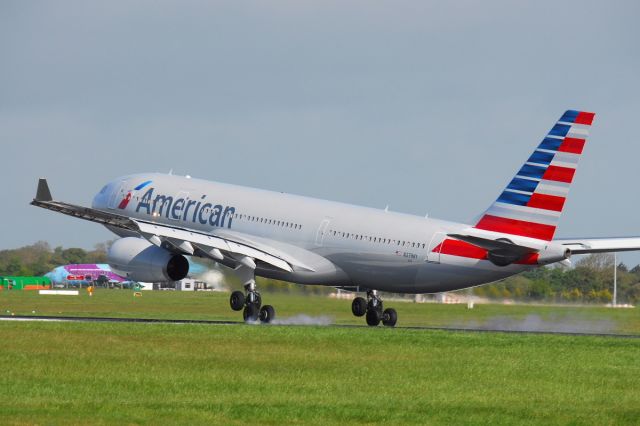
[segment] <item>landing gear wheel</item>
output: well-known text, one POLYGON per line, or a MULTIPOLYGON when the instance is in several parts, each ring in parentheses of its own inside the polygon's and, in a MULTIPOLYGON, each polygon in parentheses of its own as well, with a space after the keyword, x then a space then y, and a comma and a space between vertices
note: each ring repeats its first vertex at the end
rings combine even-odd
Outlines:
POLYGON ((366 321, 369 326, 378 326, 380 322, 381 318, 381 314, 380 313, 377 309, 371 309, 366 312, 366 321))
POLYGON ((233 291, 230 297, 230 305, 233 311, 238 311, 242 310, 245 304, 245 298, 244 294, 240 291, 233 291))
POLYGON ((264 305, 260 310, 259 314, 259 318, 262 323, 270 323, 274 318, 275 320, 275 309, 270 305, 264 305))
POLYGON ((397 313, 395 309, 391 308, 388 308, 384 310, 382 317, 382 322, 384 326, 394 327, 397 321, 397 313))
POLYGON ((243 313, 243 317, 245 322, 254 322, 258 319, 259 313, 259 309, 256 305, 250 304, 249 304, 245 306, 243 313))
POLYGON ((366 314, 367 308, 367 303, 365 299, 361 297, 357 297, 353 300, 352 305, 352 312, 354 316, 360 317, 366 314))

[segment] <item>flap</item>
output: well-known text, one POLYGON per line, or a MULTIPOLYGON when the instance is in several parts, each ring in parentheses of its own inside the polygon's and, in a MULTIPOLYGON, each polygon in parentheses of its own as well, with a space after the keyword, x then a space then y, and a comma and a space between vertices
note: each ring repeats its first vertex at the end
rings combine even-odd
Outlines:
POLYGON ((168 239, 179 247, 180 243, 185 241, 204 252, 205 256, 212 249, 217 249, 223 252, 245 256, 253 258, 262 261, 285 271, 292 272, 292 269, 288 262, 275 255, 268 252, 268 248, 264 247, 255 247, 228 239, 219 237, 196 231, 172 227, 161 224, 150 223, 142 221, 132 220, 137 224, 140 234, 145 238, 153 242, 154 237, 162 239, 168 239))

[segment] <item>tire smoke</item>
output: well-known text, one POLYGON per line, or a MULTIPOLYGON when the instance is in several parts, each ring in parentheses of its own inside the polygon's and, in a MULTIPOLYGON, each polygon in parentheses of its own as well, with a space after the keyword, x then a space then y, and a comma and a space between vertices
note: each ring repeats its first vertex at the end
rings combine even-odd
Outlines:
POLYGON ((605 320, 590 320, 578 317, 566 316, 551 316, 545 319, 536 314, 530 314, 521 319, 503 316, 492 317, 481 323, 477 321, 469 321, 455 324, 454 327, 459 328, 486 330, 509 331, 546 332, 573 333, 612 333, 616 332, 616 325, 613 321, 605 320))
POLYGON ((322 316, 314 317, 303 314, 299 314, 291 317, 279 319, 277 317, 270 323, 276 325, 305 325, 326 326, 334 324, 334 319, 330 317, 326 316, 322 316))

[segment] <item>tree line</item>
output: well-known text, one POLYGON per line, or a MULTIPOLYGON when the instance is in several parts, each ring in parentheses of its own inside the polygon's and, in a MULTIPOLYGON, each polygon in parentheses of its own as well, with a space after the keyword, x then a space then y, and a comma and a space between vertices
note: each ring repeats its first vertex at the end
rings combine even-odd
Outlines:
POLYGON ((93 250, 87 250, 80 248, 69 248, 65 249, 60 246, 53 248, 46 242, 40 241, 34 244, 15 249, 0 250, 0 276, 41 276, 59 266, 70 264, 97 263, 106 263, 107 256, 106 255, 109 243, 103 243, 97 244, 93 250))
MULTIPOLYGON (((497 283, 476 287, 472 291, 475 295, 492 299, 511 299, 515 300, 566 303, 610 303, 613 296, 613 269, 614 256, 610 254, 593 254, 579 259, 573 268, 551 267, 538 268, 506 279, 497 283)), ((60 246, 53 248, 46 242, 41 241, 34 244, 16 249, 0 250, 0 276, 21 276, 42 275, 61 265, 84 263, 106 263, 108 248, 111 242, 97 244, 92 251, 79 248, 64 248, 60 246)), ((621 262, 617 266, 618 302, 634 304, 640 302, 640 264, 630 269, 621 262)), ((322 294, 330 290, 329 288, 300 286, 275 280, 260 279, 260 285, 263 291, 277 291, 322 294)), ((232 281, 232 274, 224 274, 232 281)))
MULTIPOLYGON (((506 279, 494 284, 474 288, 473 293, 478 296, 494 299, 506 299, 566 303, 611 303, 613 295, 614 255, 606 253, 585 256, 576 262, 574 268, 567 268, 556 266, 537 268, 506 279)), ((617 303, 637 304, 640 300, 640 264, 630 269, 623 263, 618 263, 617 268, 617 303)))

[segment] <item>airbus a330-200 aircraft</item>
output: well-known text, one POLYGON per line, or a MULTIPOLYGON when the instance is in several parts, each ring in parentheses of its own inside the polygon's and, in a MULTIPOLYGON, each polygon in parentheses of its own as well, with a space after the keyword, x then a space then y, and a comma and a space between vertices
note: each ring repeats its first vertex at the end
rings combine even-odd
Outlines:
POLYGON ((463 224, 293 195, 165 174, 149 173, 121 177, 102 187, 89 208, 52 200, 46 180, 40 179, 34 205, 102 224, 119 236, 108 252, 108 262, 115 272, 132 280, 148 282, 183 279, 189 271, 186 256, 206 257, 234 269, 244 284, 245 292, 234 291, 230 299, 231 309, 242 311, 245 320, 269 322, 275 317, 274 307, 262 304, 255 282, 255 275, 301 284, 324 285, 366 293, 366 298, 355 297, 352 304, 353 315, 366 317, 367 324, 395 326, 398 314, 391 308, 384 309, 378 291, 401 293, 432 293, 460 289, 496 281, 529 269, 568 260, 571 254, 640 250, 640 238, 572 239, 553 239, 595 113, 568 110, 560 118, 495 201, 475 224, 463 224))

